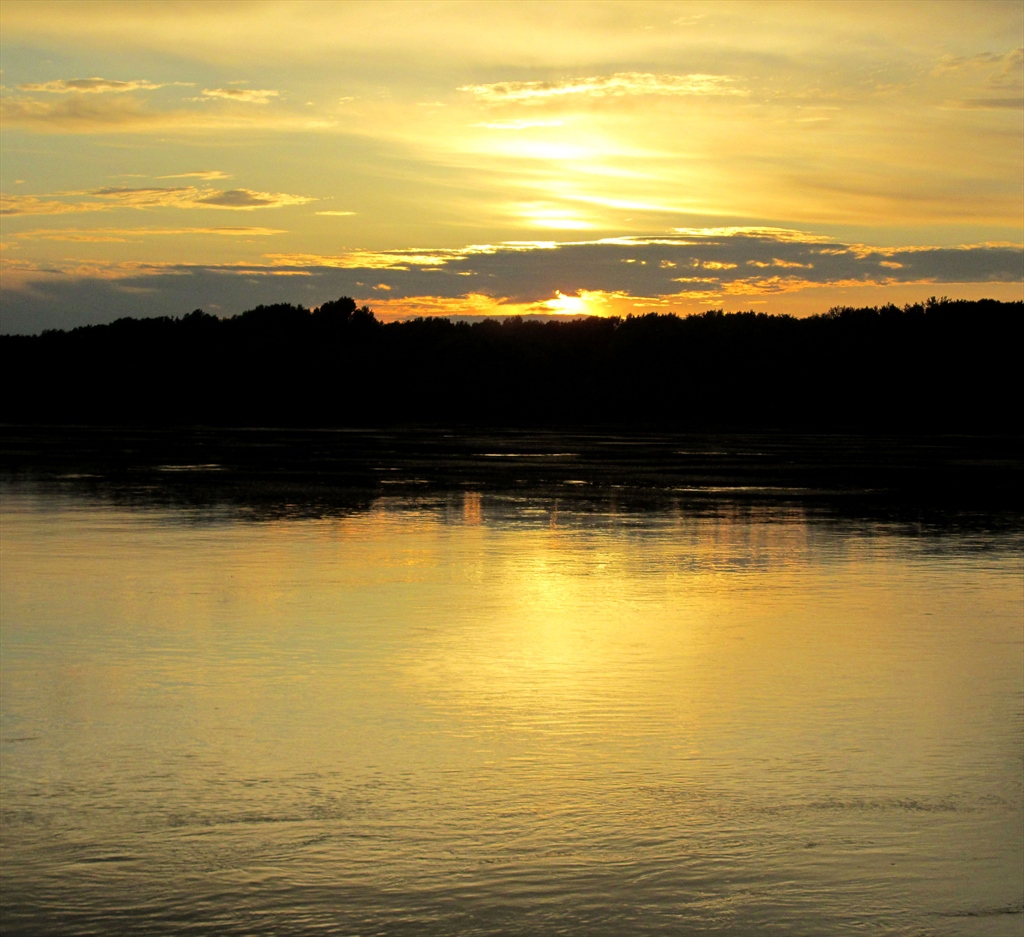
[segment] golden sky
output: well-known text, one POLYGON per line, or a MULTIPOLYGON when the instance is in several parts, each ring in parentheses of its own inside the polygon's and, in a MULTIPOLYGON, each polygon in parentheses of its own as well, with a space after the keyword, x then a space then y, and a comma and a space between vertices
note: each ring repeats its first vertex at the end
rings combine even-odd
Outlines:
POLYGON ((384 318, 421 314, 597 313, 746 308, 806 315, 839 303, 905 302, 931 296, 1021 298, 1024 288, 1024 5, 1019 2, 807 3, 488 2, 4 2, 1 11, 4 331, 28 331, 138 314, 181 314, 198 307, 227 316, 261 302, 288 301, 313 306, 344 293, 369 304, 384 318))

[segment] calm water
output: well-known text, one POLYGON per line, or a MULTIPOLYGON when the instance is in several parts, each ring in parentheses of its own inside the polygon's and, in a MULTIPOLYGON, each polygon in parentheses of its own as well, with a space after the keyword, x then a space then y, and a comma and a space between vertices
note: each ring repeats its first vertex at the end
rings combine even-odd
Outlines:
POLYGON ((800 507, 679 506, 628 514, 600 505, 459 493, 430 499, 380 498, 367 510, 329 519, 247 520, 230 511, 117 507, 105 502, 8 485, 2 499, 2 921, 4 933, 673 934, 799 934, 1019 935, 1024 925, 1022 758, 1024 667, 1020 542, 1012 533, 921 532, 807 515, 800 507))

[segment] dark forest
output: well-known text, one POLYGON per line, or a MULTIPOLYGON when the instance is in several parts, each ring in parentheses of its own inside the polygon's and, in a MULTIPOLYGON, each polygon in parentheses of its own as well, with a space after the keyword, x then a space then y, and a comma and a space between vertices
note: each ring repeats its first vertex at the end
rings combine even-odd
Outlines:
POLYGON ((124 318, 107 325, 0 338, 3 389, 0 418, 7 423, 283 426, 457 425, 662 427, 685 430, 797 429, 815 431, 1014 433, 1019 423, 1019 365, 1023 303, 937 299, 903 307, 837 308, 810 318, 714 311, 684 317, 662 314, 540 322, 515 318, 469 323, 433 318, 385 324, 347 297, 312 310, 292 305, 263 306, 224 320, 199 310, 179 318, 124 318))

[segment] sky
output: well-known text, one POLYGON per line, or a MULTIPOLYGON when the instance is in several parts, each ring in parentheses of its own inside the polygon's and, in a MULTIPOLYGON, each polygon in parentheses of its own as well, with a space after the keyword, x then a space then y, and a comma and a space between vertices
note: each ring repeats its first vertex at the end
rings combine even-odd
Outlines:
POLYGON ((836 306, 916 302, 928 297, 1024 299, 1024 4, 1017 2, 560 2, 59 2, 5 0, 0 8, 0 159, 2 291, 0 331, 28 333, 140 315, 182 315, 198 307, 224 317, 270 301, 310 306, 348 294, 386 319, 441 315, 689 313, 714 308, 808 315, 836 306))

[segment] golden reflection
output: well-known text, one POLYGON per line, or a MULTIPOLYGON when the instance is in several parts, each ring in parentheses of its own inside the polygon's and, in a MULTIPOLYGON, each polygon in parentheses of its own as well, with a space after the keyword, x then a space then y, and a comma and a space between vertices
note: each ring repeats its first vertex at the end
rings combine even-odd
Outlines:
POLYGON ((979 628, 1018 641, 1019 579, 995 567, 963 567, 970 588, 949 589, 949 563, 895 563, 887 543, 810 524, 797 512, 764 517, 739 508, 712 516, 691 516, 683 509, 645 518, 622 513, 578 514, 562 500, 524 508, 509 524, 493 517, 479 492, 466 492, 450 511, 399 501, 379 500, 370 511, 339 519, 261 523, 172 523, 153 515, 99 508, 59 517, 4 517, 4 642, 54 648, 117 698, 173 685, 184 706, 202 707, 217 698, 236 721, 256 706, 296 745, 330 745, 332 720, 397 706, 408 720, 436 722, 445 738, 472 737, 485 746, 558 734, 608 741, 604 757, 633 742, 636 724, 668 751, 707 751, 739 743, 765 755, 772 744, 819 746, 817 722, 872 725, 884 716, 878 706, 897 707, 901 724, 887 757, 897 758, 907 738, 930 738, 963 720, 956 710, 975 682, 1001 672, 998 641, 979 644, 979 628), (66 632, 81 629, 102 652, 81 657, 66 632), (296 715, 278 715, 276 699, 293 692, 296 715), (992 612, 979 624, 973 601, 981 589, 992 612), (164 649, 147 657, 140 648, 164 649))
POLYGON ((466 491, 463 497, 463 510, 462 519, 464 524, 473 526, 482 524, 482 497, 480 492, 474 492, 466 491))

